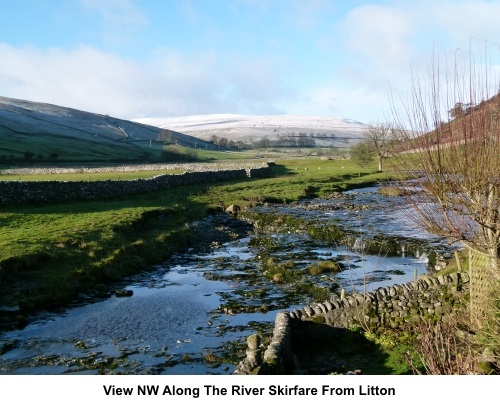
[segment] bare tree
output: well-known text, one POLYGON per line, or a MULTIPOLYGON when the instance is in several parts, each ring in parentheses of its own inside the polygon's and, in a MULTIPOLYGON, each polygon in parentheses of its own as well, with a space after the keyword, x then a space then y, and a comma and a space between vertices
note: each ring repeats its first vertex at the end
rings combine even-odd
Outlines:
POLYGON ((457 102, 453 108, 449 111, 449 117, 453 119, 463 117, 465 113, 466 109, 464 108, 464 104, 461 102, 457 102))
POLYGON ((223 147, 224 148, 228 146, 229 142, 227 138, 223 137, 222 137, 220 138, 219 139, 219 147, 223 147))
POLYGON ((387 122, 380 122, 378 123, 370 124, 364 132, 364 136, 366 140, 372 144, 374 151, 378 158, 378 170, 383 172, 383 159, 388 157, 389 151, 394 139, 394 125, 387 122))
POLYGON ((373 146, 371 142, 366 140, 364 140, 357 143, 350 148, 350 155, 354 162, 362 169, 366 167, 372 163, 374 156, 374 150, 373 146))
POLYGON ((173 143, 173 133, 171 130, 167 129, 161 129, 157 137, 157 141, 166 143, 170 144, 173 143))
POLYGON ((456 63, 451 69, 445 70, 434 64, 428 77, 422 79, 418 76, 413 76, 409 100, 401 103, 398 109, 393 97, 393 115, 401 130, 404 139, 405 151, 398 155, 399 164, 407 174, 412 173, 416 184, 423 192, 413 196, 413 208, 417 215, 416 220, 431 232, 448 237, 452 241, 459 241, 490 256, 493 273, 499 278, 500 236, 500 97, 497 93, 500 82, 492 75, 493 65, 486 60, 478 61, 472 55, 464 67, 456 63), (451 121, 444 123, 443 118, 458 105, 463 103, 470 106, 467 114, 459 114, 451 121))
POLYGON ((219 137, 218 137, 215 135, 211 135, 209 139, 209 142, 213 143, 214 145, 218 145, 219 143, 219 137))

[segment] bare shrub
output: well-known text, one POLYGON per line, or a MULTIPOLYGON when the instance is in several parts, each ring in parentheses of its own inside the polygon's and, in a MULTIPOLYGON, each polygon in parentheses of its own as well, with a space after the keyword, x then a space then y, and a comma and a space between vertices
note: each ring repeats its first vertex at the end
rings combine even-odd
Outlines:
POLYGON ((452 241, 461 241, 498 259, 500 252, 500 213, 499 209, 500 187, 500 96, 497 92, 500 84, 490 73, 491 66, 471 60, 469 66, 455 66, 449 71, 442 72, 435 66, 426 81, 415 76, 412 85, 411 94, 402 111, 394 109, 394 114, 400 129, 404 146, 395 157, 403 171, 412 174, 421 193, 410 196, 419 223, 430 232, 448 237, 452 241), (447 122, 442 120, 459 100, 468 106, 465 113, 447 122))
POLYGON ((409 352, 406 357, 415 374, 442 375, 460 375, 475 374, 476 357, 473 344, 467 332, 463 330, 457 316, 452 316, 445 320, 434 321, 430 320, 424 320, 412 326, 410 331, 417 335, 414 344, 414 349, 423 367, 416 366, 414 358, 409 352))
MULTIPOLYGON (((500 279, 500 82, 495 73, 495 65, 486 49, 484 55, 477 55, 471 51, 465 61, 461 63, 456 59, 453 66, 443 66, 438 61, 431 67, 427 76, 414 75, 408 99, 393 105, 393 114, 401 141, 400 146, 394 156, 398 168, 406 178, 411 177, 417 193, 407 194, 411 207, 407 214, 427 231, 449 238, 450 243, 459 242, 489 258, 486 266, 471 268, 471 279, 481 280, 482 291, 471 298, 472 308, 479 308, 490 317, 498 317, 498 308, 490 305, 494 300, 482 300, 492 292, 494 298, 499 296, 496 287, 500 279)), ((483 320, 477 319, 477 330, 487 326, 483 320)))
POLYGON ((483 350, 479 361, 491 363, 497 374, 500 370, 500 299, 496 293, 498 290, 498 283, 496 288, 492 288, 495 292, 491 292, 489 296, 485 298, 488 302, 486 308, 490 310, 486 312, 485 317, 486 318, 484 327, 477 331, 477 336, 476 340, 483 350))

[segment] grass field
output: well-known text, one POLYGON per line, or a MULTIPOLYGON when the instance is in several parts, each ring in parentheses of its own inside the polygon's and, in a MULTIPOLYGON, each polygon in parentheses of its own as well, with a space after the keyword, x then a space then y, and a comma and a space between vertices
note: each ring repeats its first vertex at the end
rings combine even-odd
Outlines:
POLYGON ((117 180, 131 180, 141 178, 145 179, 148 178, 163 174, 180 174, 185 171, 181 169, 162 169, 160 170, 128 171, 103 172, 99 173, 91 173, 83 171, 80 173, 57 173, 35 174, 0 174, 0 181, 94 181, 117 180))

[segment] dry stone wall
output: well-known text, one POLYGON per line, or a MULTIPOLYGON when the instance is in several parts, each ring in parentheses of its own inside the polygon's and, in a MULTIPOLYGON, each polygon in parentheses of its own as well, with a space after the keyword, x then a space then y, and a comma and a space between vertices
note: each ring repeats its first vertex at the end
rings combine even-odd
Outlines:
POLYGON ((144 171, 158 171, 163 170, 167 171, 178 170, 190 172, 217 171, 239 169, 243 167, 250 168, 257 168, 274 165, 275 163, 271 161, 265 163, 261 162, 251 161, 237 160, 233 161, 202 162, 198 163, 167 163, 145 164, 125 164, 117 166, 104 166, 100 165, 95 167, 91 166, 83 167, 56 167, 52 166, 46 167, 37 167, 4 169, 0 170, 0 175, 38 175, 42 174, 97 173, 137 172, 144 171))
POLYGON ((342 298, 333 294, 329 300, 289 312, 282 312, 277 315, 272 340, 264 352, 263 361, 258 365, 245 359, 238 365, 235 374, 280 374, 289 372, 293 364, 294 351, 290 339, 294 322, 312 320, 325 323, 332 326, 346 328, 356 325, 361 325, 370 329, 375 330, 381 327, 389 327, 396 328, 409 321, 416 321, 426 316, 435 316, 442 317, 452 312, 456 306, 465 304, 469 291, 469 273, 456 273, 437 277, 430 275, 425 275, 405 284, 382 287, 374 291, 363 294, 355 293, 342 298))
POLYGON ((355 293, 342 299, 334 294, 328 301, 296 310, 290 313, 290 318, 308 319, 323 315, 328 325, 346 328, 355 325, 363 325, 373 330, 382 327, 391 327, 396 328, 409 320, 417 320, 423 316, 433 315, 442 316, 450 313, 455 305, 463 301, 464 295, 469 291, 469 277, 467 273, 455 273, 437 277, 430 275, 424 275, 415 280, 401 285, 396 284, 389 287, 382 287, 374 291, 365 294, 355 293))
POLYGON ((243 179, 249 177, 269 177, 272 173, 271 167, 267 165, 259 168, 239 169, 193 172, 187 172, 179 175, 167 174, 156 176, 150 179, 95 181, 0 181, 0 206, 28 203, 50 203, 75 200, 89 200, 119 197, 135 194, 153 192, 173 187, 232 180, 243 179))

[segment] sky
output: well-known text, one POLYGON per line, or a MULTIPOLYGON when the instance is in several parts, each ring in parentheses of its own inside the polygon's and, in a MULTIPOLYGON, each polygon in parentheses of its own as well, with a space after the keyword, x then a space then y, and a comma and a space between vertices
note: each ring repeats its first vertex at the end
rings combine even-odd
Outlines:
POLYGON ((301 0, 0 0, 0 96, 50 103, 127 119, 225 113, 259 115, 281 114, 334 116, 369 123, 386 119, 391 109, 391 101, 408 92, 412 74, 428 71, 434 60, 450 60, 468 54, 471 49, 487 49, 500 54, 500 0, 377 0, 371 1, 301 0))

